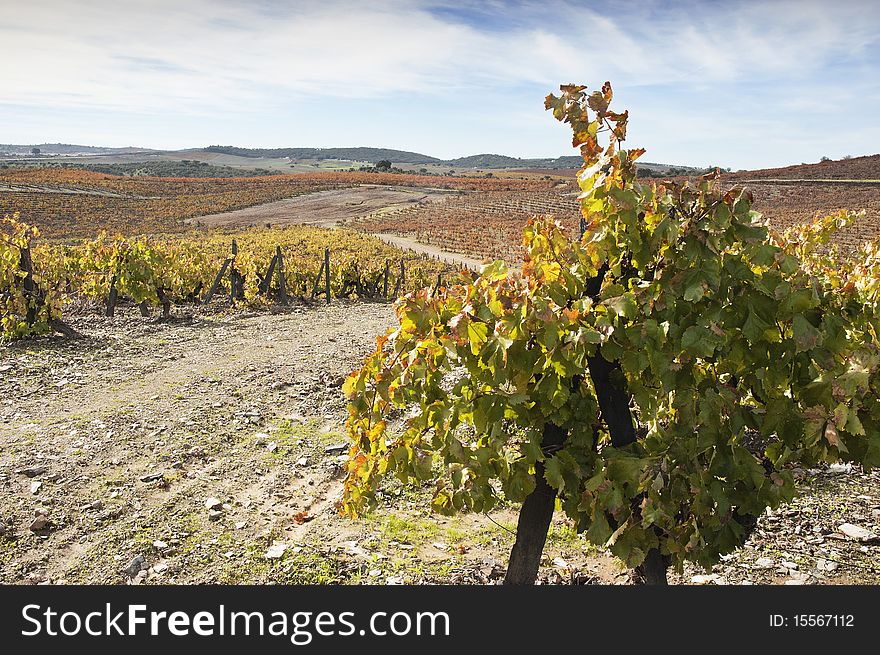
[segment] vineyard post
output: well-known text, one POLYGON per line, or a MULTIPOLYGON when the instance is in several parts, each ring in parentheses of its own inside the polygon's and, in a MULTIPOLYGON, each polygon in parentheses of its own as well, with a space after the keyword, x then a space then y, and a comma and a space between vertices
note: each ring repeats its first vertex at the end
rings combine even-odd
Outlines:
POLYGON ((325 263, 322 261, 312 289, 312 298, 317 297, 318 293, 318 289, 325 267, 325 263))
POLYGON ((204 304, 208 304, 217 290, 222 279, 232 259, 226 258, 223 263, 209 290, 204 299, 204 304))
POLYGON ((146 300, 140 302, 138 306, 142 317, 149 317, 150 313, 148 305, 146 300))
POLYGON ((284 272, 283 267, 283 256, 280 244, 276 248, 277 269, 279 282, 279 298, 282 305, 286 306, 288 303, 284 272))
POLYGON ((386 259, 385 262, 384 276, 383 285, 383 297, 387 299, 388 297, 389 270, 390 268, 390 260, 386 259))
POLYGON ((394 288, 393 295, 395 298, 399 297, 400 292, 403 290, 403 286, 405 281, 405 262, 403 258, 401 258, 400 265, 400 273, 394 288))
POLYGON ((238 249, 236 240, 233 238, 231 249, 232 253, 230 275, 230 302, 234 304, 238 294, 239 274, 235 267, 235 260, 237 256, 238 249))
POLYGON ((258 287, 258 293, 261 295, 267 294, 271 286, 272 280, 278 257, 276 253, 271 260, 265 276, 260 283, 258 287))
POLYGON ((324 258, 325 280, 325 286, 326 300, 327 304, 330 304, 330 252, 329 248, 325 248, 324 258))

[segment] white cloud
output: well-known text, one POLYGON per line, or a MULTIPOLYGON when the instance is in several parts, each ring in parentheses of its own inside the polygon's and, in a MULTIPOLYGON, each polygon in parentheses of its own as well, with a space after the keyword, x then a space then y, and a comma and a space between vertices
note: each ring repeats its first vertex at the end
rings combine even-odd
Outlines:
MULTIPOLYGON (((539 124, 550 122, 539 109, 541 96, 564 82, 598 83, 611 79, 625 107, 631 99, 637 125, 656 126, 656 142, 671 140, 669 127, 687 103, 711 104, 730 97, 737 106, 713 107, 713 115, 689 126, 688 140, 699 140, 703 134, 717 144, 719 121, 752 111, 748 129, 761 132, 760 110, 779 115, 792 129, 796 116, 820 113, 823 106, 848 98, 862 108, 877 107, 880 2, 836 1, 660 2, 593 2, 475 3, 463 6, 460 0, 359 2, 348 0, 273 2, 266 0, 156 0, 124 3, 117 0, 49 0, 11 3, 0 8, 0 38, 5 56, 0 64, 0 117, 8 141, 14 129, 9 118, 34 114, 31 124, 35 131, 41 112, 113 115, 115 124, 131 114, 167 120, 169 133, 182 134, 198 116, 219 122, 236 117, 255 124, 302 107, 301 120, 312 120, 317 139, 333 133, 320 123, 323 115, 348 115, 357 133, 381 135, 364 128, 384 118, 362 114, 380 98, 415 112, 430 112, 434 103, 459 116, 457 142, 490 143, 489 128, 494 122, 507 138, 519 128, 537 141, 494 147, 516 155, 542 148, 539 124), (854 97, 848 75, 858 79, 860 96, 854 97), (537 101, 523 103, 524 87, 537 101)), ((139 123, 133 119, 123 139, 137 139, 139 123)), ((453 136, 435 135, 435 140, 452 148, 453 136)), ((766 131, 778 129, 776 122, 764 121, 766 131)), ((439 130, 440 119, 425 115, 439 130)))
POLYGON ((877 42, 877 11, 865 4, 761 3, 686 6, 654 17, 651 7, 626 6, 621 14, 556 3, 549 6, 540 24, 520 26, 501 32, 462 22, 411 3, 311 2, 277 6, 246 3, 160 0, 148 4, 95 0, 18 3, 0 28, 5 53, 0 102, 49 106, 87 106, 144 111, 174 111, 250 110, 305 94, 346 98, 373 97, 396 93, 436 93, 488 84, 495 85, 613 79, 626 84, 720 81, 770 72, 804 74, 830 55, 856 53, 877 42))

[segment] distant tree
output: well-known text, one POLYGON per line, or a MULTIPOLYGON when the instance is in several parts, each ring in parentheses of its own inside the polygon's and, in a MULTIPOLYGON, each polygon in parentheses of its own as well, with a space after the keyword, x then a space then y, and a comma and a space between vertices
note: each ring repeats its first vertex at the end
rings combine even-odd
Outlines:
POLYGON ((41 154, 41 152, 40 148, 37 148, 35 147, 31 149, 31 154, 36 156, 41 154))
POLYGON ((820 162, 826 162, 831 161, 829 157, 825 156, 822 156, 820 160, 820 162))
POLYGON ((420 168, 419 171, 421 173, 427 173, 427 169, 423 167, 424 168, 420 168))
POLYGON ((852 159, 852 155, 846 155, 841 159, 846 160, 852 159))
POLYGON ((388 160, 381 160, 375 164, 375 168, 380 171, 390 171, 392 167, 392 163, 388 160))

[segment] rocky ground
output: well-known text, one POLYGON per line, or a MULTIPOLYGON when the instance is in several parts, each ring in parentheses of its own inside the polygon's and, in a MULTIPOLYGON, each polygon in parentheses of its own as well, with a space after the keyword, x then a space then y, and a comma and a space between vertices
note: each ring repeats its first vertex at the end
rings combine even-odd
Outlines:
MULTIPOLYGON (((330 305, 301 305, 279 312, 229 312, 199 309, 164 322, 140 317, 135 308, 108 319, 84 312, 68 321, 85 339, 39 338, 0 346, 0 583, 307 583, 386 584, 419 583, 486 584, 500 581, 513 537, 515 508, 451 518, 433 516, 425 509, 428 490, 388 485, 382 510, 357 522, 340 517, 333 508, 341 489, 345 407, 340 385, 394 318, 389 305, 335 301, 330 305)), ((880 478, 846 467, 801 472, 805 495, 794 504, 762 518, 751 542, 712 571, 689 570, 671 576, 673 583, 733 584, 878 583, 880 579, 880 478)), ((560 515, 551 528, 541 582, 626 584, 630 578, 615 559, 590 547, 560 515)))

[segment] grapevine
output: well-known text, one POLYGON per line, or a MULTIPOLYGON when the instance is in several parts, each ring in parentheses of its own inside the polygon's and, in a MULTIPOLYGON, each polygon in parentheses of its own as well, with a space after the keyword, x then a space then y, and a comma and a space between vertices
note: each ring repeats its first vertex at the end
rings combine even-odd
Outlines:
POLYGON ((425 290, 408 295, 397 307, 398 326, 379 339, 375 352, 348 378, 350 453, 341 509, 353 517, 376 506, 380 478, 387 475, 436 483, 432 506, 442 512, 491 510, 501 499, 524 503, 506 582, 532 583, 553 509, 542 498, 554 496, 591 542, 607 549, 653 581, 665 581, 665 566, 693 562, 708 567, 742 544, 764 510, 791 500, 796 492, 789 465, 845 460, 874 466, 880 463, 880 317, 878 313, 878 245, 869 245, 863 262, 842 262, 826 244, 831 233, 853 218, 845 213, 817 220, 810 226, 778 235, 752 207, 752 196, 745 188, 721 189, 716 171, 693 184, 672 182, 644 185, 635 175, 641 149, 623 149, 629 115, 611 111, 612 90, 609 83, 589 95, 582 86, 563 86, 561 96, 548 95, 546 107, 570 126, 585 163, 578 176, 586 232, 573 240, 557 221, 534 217, 524 229, 525 262, 520 273, 497 260, 470 280, 433 294, 425 290), (408 408, 401 430, 390 429, 392 415, 408 408))

